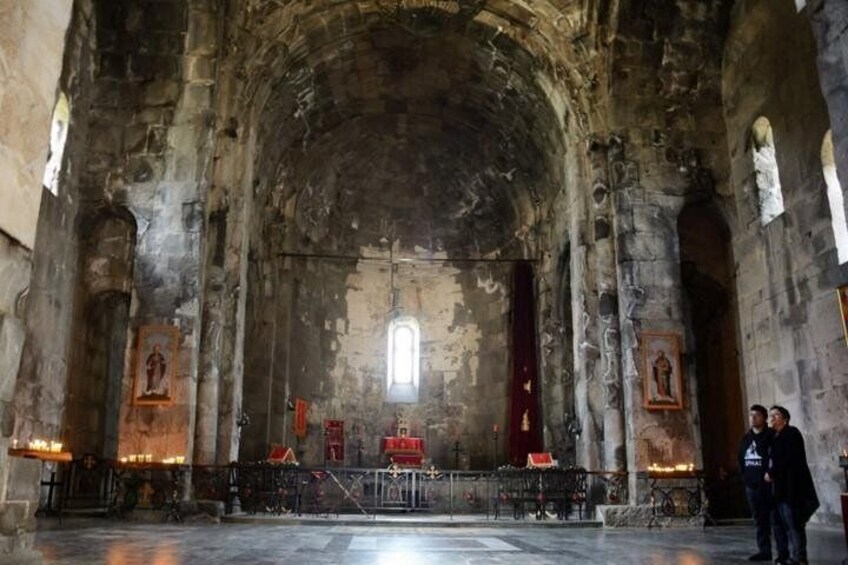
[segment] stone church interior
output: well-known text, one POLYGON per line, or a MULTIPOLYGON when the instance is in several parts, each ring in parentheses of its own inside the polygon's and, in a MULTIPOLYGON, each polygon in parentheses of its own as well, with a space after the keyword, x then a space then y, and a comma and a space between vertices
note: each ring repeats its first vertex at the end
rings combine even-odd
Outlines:
POLYGON ((87 510, 182 519, 201 514, 312 512, 318 480, 353 512, 378 513, 386 505, 441 514, 471 512, 505 520, 590 519, 608 526, 643 526, 657 516, 657 479, 694 480, 700 495, 685 524, 730 521, 749 516, 736 458, 751 404, 785 405, 803 436, 820 503, 810 528, 843 528, 848 450, 848 2, 831 0, 11 0, 0 2, 0 277, 0 559, 35 555, 36 532, 51 515, 87 510), (549 467, 551 506, 516 503, 502 485, 549 467))

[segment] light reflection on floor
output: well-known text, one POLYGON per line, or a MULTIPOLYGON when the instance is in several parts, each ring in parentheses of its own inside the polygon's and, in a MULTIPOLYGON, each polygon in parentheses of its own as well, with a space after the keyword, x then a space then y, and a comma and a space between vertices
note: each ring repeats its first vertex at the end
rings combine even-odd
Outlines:
MULTIPOLYGON (((363 527, 327 524, 318 526, 247 524, 200 525, 140 524, 104 521, 87 528, 74 528, 66 524, 62 529, 37 532, 36 545, 48 564, 165 565, 220 565, 232 563, 270 564, 283 563, 317 565, 329 564, 426 565, 495 565, 528 562, 538 565, 571 563, 580 564, 711 565, 742 564, 753 551, 753 529, 743 527, 710 528, 706 531, 694 529, 630 530, 488 527, 363 527)), ((846 556, 845 543, 841 531, 810 531, 810 560, 817 565, 839 565, 846 556)))

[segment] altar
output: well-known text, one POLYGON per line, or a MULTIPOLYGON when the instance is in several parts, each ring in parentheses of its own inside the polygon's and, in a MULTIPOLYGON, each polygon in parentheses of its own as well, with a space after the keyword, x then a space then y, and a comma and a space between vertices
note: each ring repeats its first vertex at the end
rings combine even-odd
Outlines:
POLYGON ((423 438, 399 436, 383 437, 383 452, 388 458, 390 462, 400 467, 409 468, 419 468, 421 465, 425 456, 425 447, 423 438))

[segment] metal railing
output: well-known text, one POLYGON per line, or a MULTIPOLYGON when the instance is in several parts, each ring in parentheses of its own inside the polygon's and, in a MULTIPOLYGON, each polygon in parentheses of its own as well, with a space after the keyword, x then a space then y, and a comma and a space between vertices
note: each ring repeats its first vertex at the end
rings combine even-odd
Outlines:
POLYGON ((165 510, 174 518, 174 507, 182 500, 209 500, 223 502, 227 513, 321 515, 353 513, 371 515, 379 513, 485 514, 489 518, 574 520, 590 517, 595 503, 626 503, 627 473, 589 472, 581 468, 549 469, 527 469, 504 467, 494 471, 472 471, 391 468, 307 468, 294 465, 262 463, 235 463, 227 466, 171 465, 156 463, 127 464, 108 461, 76 460, 60 468, 61 500, 49 504, 59 510, 86 509, 118 514, 135 509, 165 510))

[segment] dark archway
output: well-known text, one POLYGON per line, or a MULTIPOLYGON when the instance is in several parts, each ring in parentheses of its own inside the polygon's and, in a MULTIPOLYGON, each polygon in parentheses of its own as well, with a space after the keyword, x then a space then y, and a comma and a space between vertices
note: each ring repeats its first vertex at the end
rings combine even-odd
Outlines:
POLYGON ((740 517, 745 514, 745 497, 737 476, 737 447, 745 430, 739 366, 734 274, 729 233, 721 216, 712 207, 692 206, 683 210, 678 219, 682 280, 688 307, 689 327, 697 381, 698 408, 700 416, 703 465, 711 484, 711 513, 716 518, 740 517))

